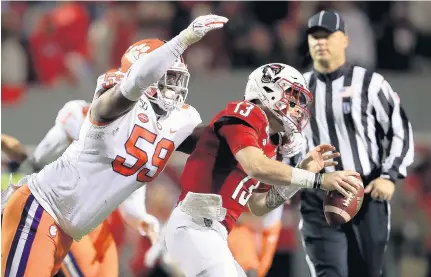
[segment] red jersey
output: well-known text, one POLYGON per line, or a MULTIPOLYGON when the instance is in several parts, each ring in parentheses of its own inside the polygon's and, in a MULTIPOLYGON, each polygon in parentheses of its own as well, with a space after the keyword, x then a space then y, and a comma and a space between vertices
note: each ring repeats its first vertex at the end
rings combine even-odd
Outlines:
POLYGON ((200 138, 194 151, 188 159, 181 177, 181 184, 182 190, 179 201, 183 200, 188 192, 220 194, 222 198, 223 206, 227 211, 226 217, 223 223, 230 231, 241 213, 248 210, 246 205, 253 191, 267 191, 269 186, 260 186, 259 182, 246 174, 235 158, 235 154, 244 147, 252 146, 262 149, 267 157, 275 158, 277 148, 269 138, 269 123, 264 111, 252 103, 247 101, 230 102, 223 111, 217 114, 206 128, 200 138))

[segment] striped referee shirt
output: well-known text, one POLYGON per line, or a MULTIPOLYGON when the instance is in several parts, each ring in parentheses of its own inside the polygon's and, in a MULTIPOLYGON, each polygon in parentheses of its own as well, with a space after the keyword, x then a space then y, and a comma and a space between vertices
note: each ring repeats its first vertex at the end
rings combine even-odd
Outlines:
POLYGON ((376 172, 382 177, 394 181, 407 175, 407 167, 413 162, 414 154, 413 134, 410 122, 400 104, 400 100, 387 81, 379 74, 351 64, 345 64, 335 72, 323 74, 313 70, 304 74, 314 99, 310 109, 311 115, 310 121, 303 133, 307 141, 307 150, 313 149, 316 145, 327 143, 334 145, 341 155, 336 166, 327 168, 326 172, 337 170, 355 170, 365 177, 376 172))

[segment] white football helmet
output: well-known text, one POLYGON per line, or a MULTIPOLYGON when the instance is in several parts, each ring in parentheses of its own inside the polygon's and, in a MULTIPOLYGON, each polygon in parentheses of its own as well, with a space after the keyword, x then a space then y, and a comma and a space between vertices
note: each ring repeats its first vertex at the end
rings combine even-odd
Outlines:
POLYGON ((183 106, 188 93, 188 86, 190 74, 185 63, 179 58, 168 70, 162 77, 159 81, 150 86, 145 92, 148 99, 156 104, 165 111, 169 112, 175 109, 179 109, 183 106))
POLYGON ((265 106, 271 110, 276 117, 285 125, 287 119, 295 125, 299 132, 307 125, 310 115, 308 108, 312 101, 312 94, 308 91, 306 82, 302 74, 297 70, 289 65, 278 63, 272 63, 261 66, 252 72, 249 76, 245 92, 245 100, 259 100, 265 106))

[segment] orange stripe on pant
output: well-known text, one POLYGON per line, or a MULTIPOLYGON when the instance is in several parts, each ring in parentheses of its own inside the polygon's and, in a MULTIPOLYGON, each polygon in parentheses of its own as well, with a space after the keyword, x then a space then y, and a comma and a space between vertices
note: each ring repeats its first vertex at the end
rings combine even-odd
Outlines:
POLYGON ((261 232, 258 232, 245 225, 239 225, 235 226, 229 235, 228 240, 229 247, 234 257, 244 270, 245 271, 257 271, 259 277, 264 277, 270 269, 277 245, 278 239, 281 229, 281 222, 277 222, 277 223, 261 232))
POLYGON ((117 249, 108 225, 105 220, 104 222, 86 236, 85 236, 78 242, 73 243, 70 251, 66 257, 61 267, 63 274, 67 277, 83 276, 84 277, 118 277, 118 273, 119 269, 117 249))
POLYGON ((57 273, 63 260, 70 248, 73 241, 71 237, 64 233, 54 220, 40 205, 31 193, 27 185, 24 185, 15 192, 9 200, 4 211, 2 225, 2 235, 1 255, 2 277, 31 277, 35 276, 42 277, 50 277, 57 273))

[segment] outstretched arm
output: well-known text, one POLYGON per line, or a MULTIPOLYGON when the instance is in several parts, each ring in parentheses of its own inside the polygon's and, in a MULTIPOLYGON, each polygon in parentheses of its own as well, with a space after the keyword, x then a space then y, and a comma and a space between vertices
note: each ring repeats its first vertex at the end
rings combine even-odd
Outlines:
MULTIPOLYGON (((351 171, 340 171, 324 174, 315 173, 305 170, 312 167, 308 163, 302 162, 300 166, 307 169, 294 168, 281 162, 273 160, 265 156, 257 142, 257 134, 252 128, 242 125, 225 125, 220 128, 219 134, 224 137, 227 141, 238 162, 244 170, 247 175, 263 183, 273 186, 285 200, 289 199, 298 189, 305 188, 321 188, 325 190, 336 190, 346 196, 348 195, 348 191, 352 192, 356 194, 358 186, 354 180, 350 180, 349 176, 357 176, 358 173, 351 171)), ((313 151, 317 152, 322 159, 318 159, 323 168, 325 164, 323 157, 332 157, 325 154, 326 150, 316 147, 313 151)), ((329 145, 330 151, 334 148, 329 145)), ((307 155, 306 161, 310 160, 307 155)))
MULTIPOLYGON (((297 186, 279 186, 275 185, 270 187, 269 191, 262 193, 253 193, 248 203, 250 210, 256 215, 263 215, 275 209, 284 203, 296 194, 301 188, 297 186)), ((321 171, 325 167, 333 166, 338 163, 332 159, 340 156, 339 152, 332 153, 336 149, 331 145, 323 144, 316 147, 306 155, 306 157, 296 166, 301 169, 316 173, 321 171)), ((283 163, 288 163, 287 159, 283 159, 283 163)))
POLYGON ((37 146, 29 160, 30 160, 34 170, 38 171, 48 164, 60 157, 70 144, 71 144, 72 140, 68 135, 61 124, 55 124, 48 132, 43 139, 37 146))
POLYGON ((93 121, 104 123, 110 122, 127 112, 142 95, 146 88, 158 81, 190 45, 198 41, 208 32, 212 30, 221 28, 227 22, 226 18, 214 15, 199 16, 188 28, 162 46, 151 52, 140 57, 131 67, 119 84, 104 93, 93 102, 90 115, 93 121))

